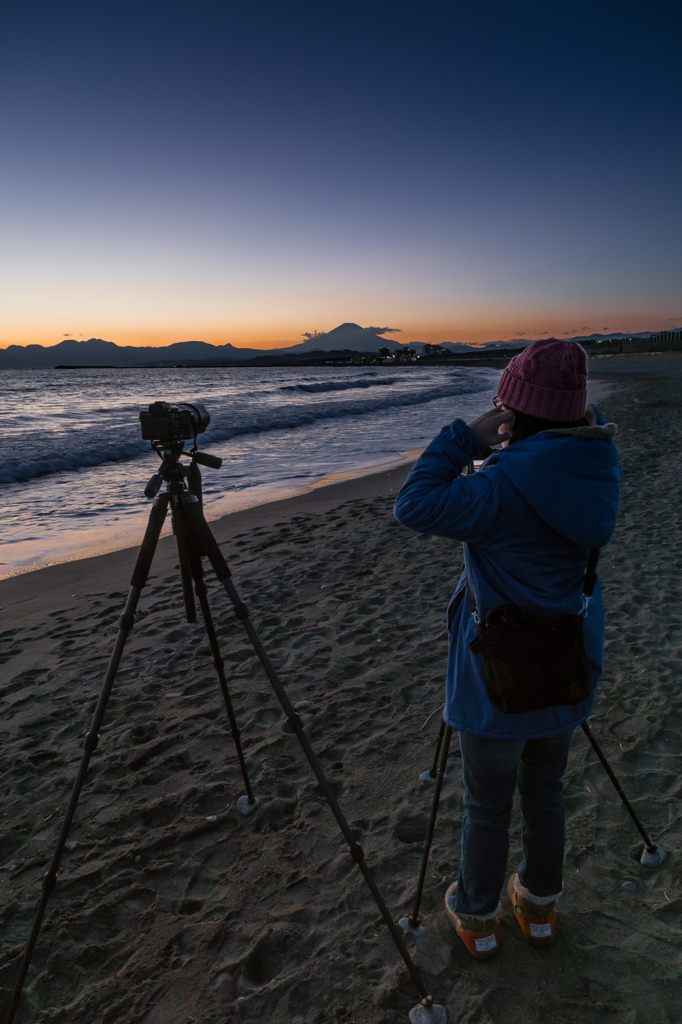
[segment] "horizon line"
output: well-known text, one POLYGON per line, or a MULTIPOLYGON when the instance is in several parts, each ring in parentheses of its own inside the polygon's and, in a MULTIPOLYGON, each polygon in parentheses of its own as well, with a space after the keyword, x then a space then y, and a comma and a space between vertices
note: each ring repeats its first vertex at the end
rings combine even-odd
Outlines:
MULTIPOLYGON (((200 339, 192 338, 153 345, 148 343, 128 343, 112 342, 94 335, 88 338, 63 337, 60 341, 48 344, 37 342, 0 344, 0 351, 5 351, 13 347, 23 349, 34 347, 47 351, 67 342, 86 344, 91 341, 102 341, 118 348, 149 349, 153 350, 173 347, 186 344, 202 344, 212 348, 231 348, 237 351, 252 351, 265 352, 298 347, 306 342, 272 342, 266 347, 262 345, 236 345, 230 342, 207 342, 200 339)), ((433 342, 416 340, 404 342, 393 339, 379 339, 386 341, 386 347, 405 348, 415 345, 436 345, 470 346, 474 348, 481 348, 487 345, 500 344, 510 345, 537 341, 557 336, 546 332, 530 332, 538 335, 534 338, 522 337, 498 338, 487 341, 449 341, 433 342)), ((637 335, 663 333, 655 330, 633 331, 615 330, 565 336, 561 340, 579 340, 597 336, 608 337, 618 334, 633 336, 637 335)), ((324 337, 333 332, 320 332, 320 343, 324 337)), ((668 328, 674 333, 677 328, 668 328)))

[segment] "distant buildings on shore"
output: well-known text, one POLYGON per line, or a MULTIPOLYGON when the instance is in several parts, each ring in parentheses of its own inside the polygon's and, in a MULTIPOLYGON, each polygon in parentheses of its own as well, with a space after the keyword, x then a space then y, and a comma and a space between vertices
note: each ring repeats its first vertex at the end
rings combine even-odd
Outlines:
MULTIPOLYGON (((466 352, 455 352, 441 345, 423 344, 419 353, 415 349, 402 347, 391 350, 388 346, 380 348, 377 354, 359 353, 348 362, 395 364, 417 363, 422 364, 457 363, 466 365, 483 364, 500 365, 527 346, 474 349, 466 352)), ((682 350, 682 327, 676 330, 626 337, 579 340, 589 356, 597 355, 639 353, 682 350)))
POLYGON ((437 356, 447 356, 453 354, 449 350, 439 345, 423 344, 418 356, 416 349, 409 347, 394 348, 393 352, 387 347, 380 348, 377 353, 378 361, 386 363, 410 363, 426 357, 437 356))
POLYGON ((584 341, 580 343, 590 355, 597 354, 618 354, 661 351, 682 350, 682 328, 676 330, 659 332, 646 337, 635 336, 597 341, 584 341))

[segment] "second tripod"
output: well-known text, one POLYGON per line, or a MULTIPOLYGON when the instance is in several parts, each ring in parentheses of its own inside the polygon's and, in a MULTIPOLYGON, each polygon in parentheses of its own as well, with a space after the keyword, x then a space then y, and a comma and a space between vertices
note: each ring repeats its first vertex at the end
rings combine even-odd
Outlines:
MULTIPOLYGON (((420 921, 420 911, 430 853, 434 834, 440 799, 450 747, 453 729, 443 719, 440 726, 432 768, 420 774, 420 780, 435 783, 435 787, 423 850, 422 860, 412 913, 400 919, 399 923, 405 932, 420 937, 424 932, 424 927, 420 921)), ((581 726, 584 732, 641 836, 645 845, 640 857, 640 863, 645 867, 652 869, 660 866, 665 858, 665 853, 661 846, 653 841, 644 827, 622 788, 610 765, 587 723, 583 722, 581 726)))

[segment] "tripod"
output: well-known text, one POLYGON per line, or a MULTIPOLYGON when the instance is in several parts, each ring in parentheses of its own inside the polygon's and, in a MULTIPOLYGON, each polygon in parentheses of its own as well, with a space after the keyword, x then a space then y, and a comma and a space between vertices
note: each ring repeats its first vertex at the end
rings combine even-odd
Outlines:
MULTIPOLYGON (((425 929, 421 923, 419 914, 440 799, 450 747, 453 729, 442 720, 439 731, 432 767, 420 774, 420 780, 435 783, 430 815, 423 847, 423 855, 412 913, 400 919, 399 924, 405 932, 419 937, 424 934, 425 929)), ((640 862, 644 867, 652 869, 660 866, 666 855, 661 846, 654 842, 644 827, 627 797, 587 722, 582 722, 581 727, 640 834, 645 845, 640 857, 640 862)))
POLYGON ((202 559, 205 556, 228 596, 277 697, 292 731, 296 735, 348 846, 350 854, 360 870, 422 1001, 410 1011, 410 1019, 421 1024, 445 1024, 446 1010, 433 1001, 365 861, 362 849, 355 839, 296 713, 251 621, 247 606, 242 602, 225 559, 203 515, 200 465, 219 468, 223 460, 195 450, 185 453, 182 441, 153 446, 162 458, 160 471, 152 477, 145 489, 145 497, 155 498, 132 576, 129 594, 122 614, 115 643, 83 749, 83 753, 51 862, 43 879, 42 892, 4 1024, 13 1024, 49 899, 55 885, 62 856, 90 761, 99 741, 99 735, 129 632, 133 629, 136 610, 142 591, 147 582, 158 542, 169 508, 176 539, 186 621, 197 622, 195 599, 197 596, 227 713, 246 791, 237 804, 243 814, 250 814, 260 803, 253 795, 207 596, 202 559), (179 461, 183 454, 191 455, 189 467, 179 461), (159 494, 165 482, 166 490, 159 494))

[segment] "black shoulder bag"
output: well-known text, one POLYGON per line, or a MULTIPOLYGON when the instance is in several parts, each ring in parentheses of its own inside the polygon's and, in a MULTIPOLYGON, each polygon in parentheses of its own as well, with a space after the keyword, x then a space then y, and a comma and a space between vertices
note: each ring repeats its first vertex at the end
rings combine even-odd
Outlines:
MULTIPOLYGON (((600 552, 598 548, 590 551, 583 586, 583 615, 568 614, 551 619, 540 619, 513 605, 501 605, 492 610, 484 622, 478 622, 478 636, 468 645, 472 652, 483 656, 484 681, 488 698, 497 709, 508 714, 517 714, 557 706, 572 706, 585 699, 591 693, 591 682, 583 635, 583 624, 588 602, 594 591, 597 577, 596 570, 600 552)), ((467 578, 467 592, 471 609, 476 618, 476 604, 467 578)))

